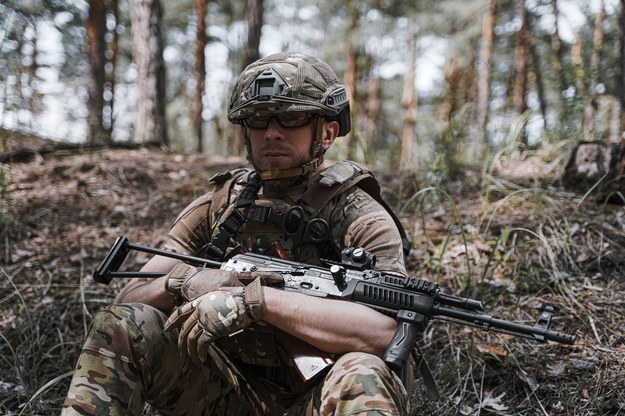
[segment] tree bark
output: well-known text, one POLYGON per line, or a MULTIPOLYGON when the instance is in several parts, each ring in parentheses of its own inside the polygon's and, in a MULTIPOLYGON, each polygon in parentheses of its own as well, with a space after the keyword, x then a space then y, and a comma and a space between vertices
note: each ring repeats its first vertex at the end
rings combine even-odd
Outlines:
POLYGON ((612 110, 612 120, 610 132, 611 142, 620 142, 625 141, 624 133, 625 131, 625 117, 623 117, 623 110, 625 107, 625 0, 620 0, 620 8, 618 22, 617 44, 618 52, 617 51, 618 64, 616 69, 615 80, 614 104, 612 110))
POLYGON ((484 16, 482 30, 482 42, 479 55, 479 63, 480 67, 477 91, 477 124, 479 128, 483 133, 484 141, 483 145, 486 145, 487 137, 486 127, 488 112, 488 106, 490 98, 490 81, 492 70, 492 55, 494 46, 497 6, 497 0, 490 0, 489 8, 484 16))
POLYGON ((137 72, 137 104, 134 132, 135 141, 139 143, 147 143, 154 142, 164 145, 168 145, 168 141, 166 129, 165 106, 165 69, 163 55, 163 42, 161 33, 162 13, 160 0, 135 0, 132 4, 131 14, 133 37, 133 59, 137 72))
POLYGON ((600 5, 600 9, 595 19, 595 23, 593 41, 593 52, 591 57, 588 80, 588 85, 587 102, 585 108, 583 126, 583 132, 585 138, 593 135, 594 127, 595 115, 599 105, 597 86, 601 81, 600 64, 603 52, 603 26, 606 16, 605 1, 601 0, 600 5))
POLYGON ((560 128, 559 129, 561 140, 566 138, 569 124, 568 105, 563 95, 568 87, 568 83, 565 70, 564 59, 564 48, 563 48, 559 33, 559 18, 560 14, 558 4, 558 0, 551 0, 552 12, 554 16, 554 30, 551 36, 551 44, 555 58, 553 62, 554 70, 558 75, 559 88, 558 95, 559 99, 558 103, 559 121, 560 128))
POLYGON ((114 28, 112 32, 112 42, 109 49, 110 53, 110 57, 109 61, 110 65, 110 71, 106 75, 105 90, 108 90, 109 94, 108 100, 105 99, 105 108, 108 107, 108 114, 105 110, 104 119, 104 127, 111 142, 113 139, 114 123, 115 117, 114 113, 116 77, 118 53, 119 49, 119 34, 118 30, 119 22, 119 0, 111 0, 111 4, 110 8, 113 15, 114 23, 114 28))
POLYGON ((260 58, 259 47, 263 24, 264 6, 264 0, 247 0, 246 18, 248 31, 247 34, 247 40, 244 51, 242 63, 242 69, 260 58))
POLYGON ((356 159, 358 141, 360 140, 359 134, 359 99, 357 90, 357 86, 359 69, 358 63, 359 59, 359 38, 360 20, 361 14, 358 7, 358 2, 350 0, 347 4, 347 9, 350 21, 347 28, 346 37, 348 41, 348 50, 346 56, 346 67, 344 75, 344 84, 351 108, 352 126, 351 132, 346 136, 344 141, 347 153, 347 159, 354 160, 356 159))
MULTIPOLYGON (((544 82, 543 81, 541 64, 539 54, 537 53, 536 46, 533 40, 530 38, 528 39, 529 53, 530 53, 534 76, 534 81, 538 98, 539 106, 543 122, 543 128, 547 130, 547 114, 544 82)), ((533 24, 528 21, 528 30, 531 34, 531 29, 533 24)))
POLYGON ((107 9, 104 0, 89 0, 89 8, 87 25, 86 29, 87 33, 89 68, 88 95, 88 141, 93 144, 109 143, 111 139, 110 133, 104 127, 103 119, 104 101, 105 78, 106 48, 105 36, 106 32, 106 15, 107 9))
MULTIPOLYGON (((373 153, 376 128, 376 123, 380 110, 381 99, 380 98, 380 93, 381 79, 378 73, 378 69, 376 64, 374 64, 371 73, 367 93, 367 99, 365 105, 365 109, 363 131, 363 139, 369 152, 373 153)), ((368 153, 367 157, 375 158, 375 154, 368 153)))
POLYGON ((442 119, 443 123, 447 126, 450 126, 457 111, 459 106, 458 97, 458 93, 462 77, 462 71, 459 62, 459 57, 452 55, 447 58, 444 70, 444 77, 446 84, 446 88, 447 92, 441 109, 442 119))
POLYGON ((29 107, 33 117, 33 119, 41 114, 41 101, 42 95, 39 90, 37 79, 38 79, 37 72, 39 68, 39 62, 38 51, 39 53, 38 36, 37 23, 33 17, 32 26, 33 35, 30 41, 32 46, 31 64, 28 67, 29 76, 28 77, 28 81, 31 94, 29 98, 29 107))
POLYGON ((405 76, 402 97, 400 102, 403 110, 403 125, 401 142, 400 167, 400 171, 407 171, 414 170, 419 166, 413 156, 414 152, 414 147, 417 141, 416 132, 416 116, 418 105, 418 98, 415 90, 416 60, 416 34, 414 29, 411 29, 408 35, 407 46, 408 52, 406 56, 407 71, 405 76))
POLYGON ((198 153, 203 153, 203 105, 202 101, 204 94, 205 88, 206 68, 205 49, 208 42, 208 37, 206 31, 206 18, 208 7, 208 0, 195 0, 195 9, 197 25, 194 76, 196 81, 192 113, 192 127, 196 142, 196 149, 198 153))
MULTIPOLYGON (((530 56, 529 42, 530 42, 528 23, 528 12, 525 4, 525 0, 517 0, 517 7, 518 15, 521 21, 521 27, 518 33, 515 51, 515 70, 514 81, 513 100, 514 108, 520 116, 528 110, 527 99, 528 67, 530 56)), ((521 136, 521 140, 523 144, 527 145, 527 136, 524 128, 521 136)))

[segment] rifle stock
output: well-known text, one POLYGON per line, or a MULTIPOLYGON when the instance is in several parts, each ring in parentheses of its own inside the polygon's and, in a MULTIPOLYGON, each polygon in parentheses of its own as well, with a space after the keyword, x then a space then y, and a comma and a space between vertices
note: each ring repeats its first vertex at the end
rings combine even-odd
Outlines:
POLYGON ((165 273, 127 272, 118 272, 130 249, 175 258, 194 265, 240 272, 259 271, 269 271, 281 274, 283 278, 281 289, 313 296, 350 301, 364 305, 395 318, 398 323, 398 328, 383 358, 392 370, 398 371, 402 369, 415 346, 419 333, 423 332, 431 319, 440 319, 485 330, 505 333, 541 342, 552 341, 572 345, 575 341, 575 336, 555 331, 549 329, 553 315, 553 308, 548 306, 543 310, 533 326, 499 319, 487 314, 479 300, 460 297, 443 293, 437 283, 422 279, 374 270, 375 258, 360 248, 343 249, 341 262, 324 261, 327 267, 306 264, 255 253, 237 254, 224 263, 129 243, 126 237, 119 237, 107 256, 94 273, 94 281, 107 284, 115 277, 159 277, 165 273))

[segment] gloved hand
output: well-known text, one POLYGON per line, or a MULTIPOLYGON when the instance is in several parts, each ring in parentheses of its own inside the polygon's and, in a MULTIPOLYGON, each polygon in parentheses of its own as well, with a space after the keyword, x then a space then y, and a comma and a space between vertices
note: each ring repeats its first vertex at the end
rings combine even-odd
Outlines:
POLYGON ((205 294, 196 299, 181 306, 170 316, 165 325, 165 330, 169 331, 182 325, 179 336, 178 345, 181 352, 186 352, 194 363, 205 362, 209 346, 217 339, 230 335, 245 329, 255 322, 259 322, 263 320, 262 306, 263 302, 262 285, 283 280, 279 274, 273 273, 254 272, 256 279, 247 286, 225 287, 205 294))
POLYGON ((211 269, 200 267, 196 267, 183 263, 179 263, 169 272, 165 284, 165 290, 177 298, 177 304, 189 302, 209 292, 215 291, 222 287, 232 287, 241 286, 252 281, 257 277, 255 272, 243 272, 227 271, 219 269, 211 269))

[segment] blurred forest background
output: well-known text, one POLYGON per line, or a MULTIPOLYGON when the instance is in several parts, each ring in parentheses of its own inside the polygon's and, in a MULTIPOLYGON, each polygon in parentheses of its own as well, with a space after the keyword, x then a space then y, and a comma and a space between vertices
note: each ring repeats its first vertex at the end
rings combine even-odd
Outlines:
MULTIPOLYGON (((228 124, 225 111, 235 77, 248 62, 277 51, 294 50, 315 54, 334 67, 350 93, 354 130, 332 146, 328 159, 350 158, 374 168, 386 199, 402 219, 414 246, 407 263, 409 273, 438 282, 445 292, 481 299, 490 315, 531 325, 545 304, 556 307, 553 329, 577 335, 576 345, 542 344, 491 332, 477 331, 437 321, 428 327, 419 342, 441 390, 442 399, 428 402, 419 379, 413 396, 414 414, 461 415, 622 415, 625 411, 625 234, 624 130, 625 88, 625 0, 360 0, 332 1, 274 0, 220 1, 198 0, 1 0, 0 5, 0 414, 58 415, 93 315, 110 302, 125 282, 116 278, 110 286, 96 285, 91 275, 120 233, 139 244, 160 246, 169 225, 189 202, 205 192, 211 175, 246 163, 237 131, 228 124)), ((130 255, 126 269, 138 269, 148 257, 130 255)))
POLYGON ((161 3, 157 0, 28 1, 4 0, 0 6, 0 126, 6 130, 36 133, 59 140, 97 144, 132 141, 159 143, 177 149, 205 151, 214 154, 238 154, 241 150, 236 134, 227 121, 225 111, 235 77, 247 63, 271 53, 291 49, 317 55, 332 65, 345 83, 352 103, 355 130, 335 147, 334 156, 369 162, 376 168, 401 166, 405 170, 435 166, 453 169, 455 163, 477 163, 513 142, 527 148, 591 141, 620 142, 624 124, 624 0, 448 0, 432 1, 350 0, 346 2, 258 0, 239 1, 175 0, 161 3))

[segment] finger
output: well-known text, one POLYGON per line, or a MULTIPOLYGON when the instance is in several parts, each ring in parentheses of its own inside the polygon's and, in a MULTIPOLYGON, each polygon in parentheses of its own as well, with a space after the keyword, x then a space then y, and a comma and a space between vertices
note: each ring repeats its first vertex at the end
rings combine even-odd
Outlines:
POLYGON ((206 361, 208 354, 208 350, 214 341, 214 337, 209 332, 203 331, 200 337, 197 341, 197 352, 198 356, 202 363, 206 361))
POLYGON ((280 273, 272 272, 264 272, 261 277, 264 285, 268 286, 279 285, 284 283, 284 278, 280 273))
POLYGON ((198 324, 197 317, 196 315, 192 315, 186 320, 182 326, 178 339, 178 346, 179 350, 182 354, 187 352, 187 344, 189 335, 192 330, 194 326, 198 324))
POLYGON ((200 358, 202 358, 198 353, 198 348, 199 340, 202 336, 204 334, 204 330, 197 324, 193 326, 187 337, 187 346, 186 344, 187 353, 191 359, 193 363, 198 364, 204 361, 200 358))
POLYGON ((188 319, 188 318, 194 311, 198 303, 197 299, 193 301, 185 304, 175 309, 168 319, 165 324, 165 331, 170 331, 175 328, 179 326, 188 319))

